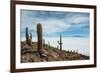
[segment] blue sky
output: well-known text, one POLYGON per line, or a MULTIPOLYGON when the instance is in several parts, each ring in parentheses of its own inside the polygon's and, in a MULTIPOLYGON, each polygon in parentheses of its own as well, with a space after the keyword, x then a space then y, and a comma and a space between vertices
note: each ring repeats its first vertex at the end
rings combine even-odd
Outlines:
POLYGON ((32 32, 32 36, 35 37, 37 36, 36 29, 36 25, 39 23, 41 23, 43 28, 43 36, 46 37, 59 37, 59 36, 61 33, 63 37, 89 37, 90 18, 90 14, 89 13, 75 12, 66 12, 56 11, 58 12, 54 11, 46 11, 30 10, 21 10, 20 15, 21 13, 21 20, 20 18, 21 28, 21 37, 25 37, 25 28, 28 27, 30 33, 31 32, 32 32))

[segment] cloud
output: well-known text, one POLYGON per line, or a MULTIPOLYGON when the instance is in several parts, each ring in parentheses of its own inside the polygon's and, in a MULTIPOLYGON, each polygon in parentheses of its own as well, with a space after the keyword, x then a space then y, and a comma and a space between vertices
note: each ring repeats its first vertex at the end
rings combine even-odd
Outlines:
POLYGON ((60 35, 58 34, 62 33, 63 36, 89 36, 89 13, 84 13, 80 12, 82 13, 76 12, 62 12, 58 11, 60 12, 52 11, 45 11, 29 10, 21 10, 21 35, 24 36, 25 28, 28 27, 29 27, 29 32, 30 30, 33 34, 33 36, 36 36, 36 29, 37 23, 41 23, 43 26, 43 32, 44 36, 52 37, 56 37, 60 35))

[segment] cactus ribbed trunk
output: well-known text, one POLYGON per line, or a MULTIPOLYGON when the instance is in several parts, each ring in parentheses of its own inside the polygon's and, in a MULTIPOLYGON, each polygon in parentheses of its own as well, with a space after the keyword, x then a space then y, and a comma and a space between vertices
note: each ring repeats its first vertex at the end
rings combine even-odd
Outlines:
POLYGON ((28 34, 28 27, 26 27, 26 43, 28 44, 29 35, 28 34))
POLYGON ((43 39, 43 48, 45 48, 45 39, 43 39))
POLYGON ((60 46, 60 51, 62 51, 62 36, 60 34, 60 44, 59 42, 60 46))
POLYGON ((42 30, 42 26, 39 22, 37 25, 37 31, 38 43, 38 51, 41 51, 42 49, 42 37, 43 39, 42 30))
POLYGON ((62 41, 62 37, 60 33, 60 41, 58 41, 58 43, 60 46, 60 51, 62 51, 62 43, 63 45, 62 41))
POLYGON ((28 45, 30 45, 31 47, 32 43, 32 36, 31 31, 29 37, 28 41, 28 45))

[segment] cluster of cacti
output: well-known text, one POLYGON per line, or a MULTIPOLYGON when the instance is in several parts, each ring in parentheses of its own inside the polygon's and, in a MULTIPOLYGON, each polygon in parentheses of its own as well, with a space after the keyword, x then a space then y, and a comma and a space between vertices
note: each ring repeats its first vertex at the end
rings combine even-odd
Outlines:
POLYGON ((32 36, 31 31, 29 35, 28 31, 28 27, 26 27, 26 43, 29 45, 33 44, 32 43, 32 36))
POLYGON ((57 41, 60 47, 60 51, 62 51, 62 43, 63 45, 62 41, 62 37, 60 33, 60 41, 57 41))
POLYGON ((71 50, 69 51, 68 49, 67 53, 72 54, 78 54, 78 50, 71 50))
POLYGON ((52 61, 62 61, 66 60, 64 61, 71 60, 78 60, 89 59, 89 56, 86 56, 79 53, 78 55, 78 50, 71 50, 65 51, 67 50, 62 49, 62 43, 63 45, 62 40, 62 36, 60 33, 60 37, 58 41, 56 42, 57 46, 56 47, 52 46, 55 45, 49 41, 48 42, 47 44, 47 39, 45 43, 45 38, 44 40, 43 35, 42 24, 38 23, 37 26, 37 42, 32 42, 32 33, 28 31, 28 27, 25 28, 26 41, 21 41, 21 55, 22 53, 21 58, 21 62, 26 62, 24 63, 29 62, 37 62, 52 61))
POLYGON ((42 49, 43 43, 42 45, 43 41, 43 37, 42 30, 42 26, 39 22, 37 25, 37 34, 38 40, 37 38, 38 42, 38 51, 40 52, 42 49))

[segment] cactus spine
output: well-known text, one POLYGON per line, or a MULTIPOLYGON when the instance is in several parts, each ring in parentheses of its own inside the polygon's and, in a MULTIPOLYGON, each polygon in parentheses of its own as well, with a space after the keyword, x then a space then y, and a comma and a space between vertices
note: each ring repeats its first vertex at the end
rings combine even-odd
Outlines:
POLYGON ((42 26, 39 22, 37 25, 37 30, 38 42, 38 51, 41 51, 42 49, 42 44, 43 46, 42 41, 42 26))
POLYGON ((62 43, 63 45, 62 41, 62 37, 60 33, 60 41, 58 41, 58 43, 60 46, 60 51, 62 51, 62 43))
POLYGON ((28 27, 26 27, 26 43, 28 44, 29 35, 28 34, 28 27))

